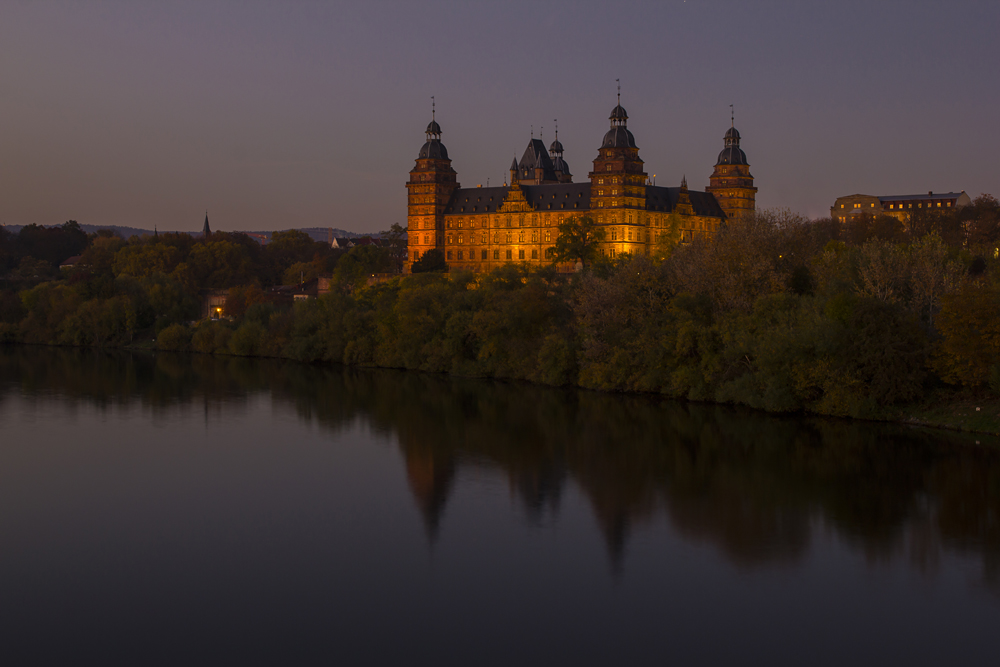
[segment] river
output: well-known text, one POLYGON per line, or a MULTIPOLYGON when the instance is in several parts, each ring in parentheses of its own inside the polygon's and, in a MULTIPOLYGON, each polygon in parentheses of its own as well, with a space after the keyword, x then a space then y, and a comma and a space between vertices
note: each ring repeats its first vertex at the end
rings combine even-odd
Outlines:
POLYGON ((1000 654, 1000 444, 982 436, 846 420, 774 416, 720 406, 411 373, 230 358, 0 346, 0 658, 4 664, 419 664, 452 665, 985 664, 1000 654))

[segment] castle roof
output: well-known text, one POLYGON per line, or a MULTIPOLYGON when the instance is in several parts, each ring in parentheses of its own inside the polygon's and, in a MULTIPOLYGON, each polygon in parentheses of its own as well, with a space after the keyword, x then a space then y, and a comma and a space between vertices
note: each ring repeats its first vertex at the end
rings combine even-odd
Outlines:
POLYGON ((542 141, 539 139, 532 138, 529 142, 519 163, 520 172, 519 177, 525 180, 530 180, 535 178, 535 170, 539 168, 543 169, 543 180, 556 180, 555 170, 551 159, 542 141))
MULTIPOLYGON (((536 211, 582 212, 590 210, 590 182, 581 183, 557 183, 538 185, 519 185, 527 201, 536 211)), ((511 186, 483 188, 463 188, 455 190, 444 211, 445 214, 472 214, 495 213, 503 203, 511 186)))

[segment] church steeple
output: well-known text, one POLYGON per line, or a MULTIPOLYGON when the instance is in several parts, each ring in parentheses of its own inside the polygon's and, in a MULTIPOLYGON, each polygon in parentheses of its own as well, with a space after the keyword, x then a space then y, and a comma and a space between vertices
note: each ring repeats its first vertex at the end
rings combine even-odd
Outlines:
POLYGON ((209 223, 208 215, 206 210, 204 223, 202 233, 203 238, 207 238, 211 235, 211 231, 209 223))

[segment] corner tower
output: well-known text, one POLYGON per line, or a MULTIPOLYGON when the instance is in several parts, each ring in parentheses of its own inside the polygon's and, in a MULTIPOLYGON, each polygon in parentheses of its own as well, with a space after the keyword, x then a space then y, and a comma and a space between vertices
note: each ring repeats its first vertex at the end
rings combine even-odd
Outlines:
POLYGON ((441 127, 436 122, 432 108, 432 120, 425 130, 426 140, 420 150, 406 186, 408 190, 408 264, 418 259, 427 251, 435 248, 444 249, 444 226, 443 213, 455 189, 459 187, 456 173, 452 166, 446 149, 441 140, 441 127))
POLYGON ((627 112, 620 104, 620 92, 619 102, 610 115, 611 128, 605 135, 597 157, 593 162, 593 170, 589 175, 591 183, 591 205, 599 220, 607 224, 630 221, 638 222, 638 213, 645 209, 646 185, 647 177, 633 135, 627 128, 627 112), (601 209, 610 209, 614 211, 609 219, 601 209))
POLYGON ((724 212, 729 219, 755 211, 755 195, 758 190, 754 186, 746 155, 740 147, 740 134, 733 125, 724 136, 724 150, 720 153, 710 180, 710 184, 706 191, 713 194, 724 212))

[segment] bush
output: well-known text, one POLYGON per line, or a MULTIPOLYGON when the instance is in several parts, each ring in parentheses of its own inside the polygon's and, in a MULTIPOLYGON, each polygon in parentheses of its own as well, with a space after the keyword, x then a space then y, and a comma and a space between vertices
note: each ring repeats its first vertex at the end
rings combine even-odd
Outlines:
POLYGON ((190 328, 181 324, 173 324, 163 329, 157 337, 156 342, 157 348, 162 350, 179 351, 189 350, 192 340, 192 332, 190 328))
POLYGON ((211 322, 199 326, 192 336, 191 345, 192 349, 197 352, 209 354, 228 351, 228 344, 233 331, 221 323, 217 322, 211 322))

